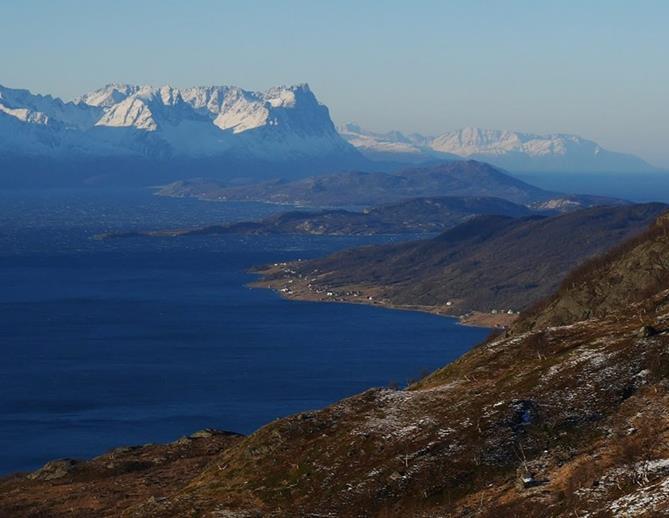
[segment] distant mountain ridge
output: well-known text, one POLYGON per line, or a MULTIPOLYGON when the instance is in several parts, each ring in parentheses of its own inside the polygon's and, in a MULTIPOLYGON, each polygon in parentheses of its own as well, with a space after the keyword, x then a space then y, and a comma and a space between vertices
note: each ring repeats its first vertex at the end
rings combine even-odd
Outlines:
POLYGON ((227 224, 210 225, 197 228, 182 228, 151 231, 138 231, 103 233, 96 236, 97 239, 136 237, 167 237, 230 234, 259 235, 303 234, 310 235, 366 235, 413 234, 441 232, 479 215, 490 214, 518 217, 534 214, 528 207, 497 198, 485 197, 433 197, 431 198, 418 198, 377 207, 363 211, 352 211, 340 209, 313 211, 292 211, 270 216, 259 221, 246 221, 227 224))
POLYGON ((503 130, 468 128, 447 132, 437 136, 427 136, 415 133, 407 135, 397 131, 382 133, 368 131, 353 123, 348 123, 338 127, 339 134, 369 158, 375 160, 394 160, 409 163, 417 163, 432 159, 477 159, 512 171, 525 172, 640 172, 656 170, 653 166, 636 156, 607 150, 594 142, 571 134, 560 134, 540 135, 503 130))
POLYGON ((446 160, 477 159, 513 171, 636 171, 656 170, 638 157, 608 151, 593 142, 570 135, 542 136, 505 131, 466 129, 434 137, 396 132, 372 133, 350 123, 336 129, 326 105, 320 103, 307 84, 273 87, 263 92, 246 90, 233 86, 203 86, 183 88, 112 83, 70 101, 0 85, 0 185, 34 186, 82 184, 113 185, 156 185, 179 179, 203 176, 246 183, 271 178, 293 179, 337 171, 395 171, 405 164, 424 165, 446 160))
POLYGON ((291 181, 276 180, 247 185, 236 186, 205 179, 195 179, 176 182, 165 186, 158 191, 157 195, 175 197, 192 197, 209 201, 255 201, 317 207, 372 206, 420 197, 450 196, 465 197, 496 197, 539 210, 565 212, 595 205, 623 204, 623 200, 587 195, 569 195, 543 190, 522 181, 489 164, 472 160, 459 160, 421 167, 412 167, 393 173, 353 171, 320 175, 291 181))
POLYGON ((338 136, 326 106, 320 104, 307 84, 272 88, 264 92, 254 92, 231 86, 194 87, 181 89, 168 86, 129 85, 113 83, 68 102, 55 98, 0 86, 0 152, 8 151, 51 156, 74 155, 115 156, 119 155, 203 157, 230 154, 237 156, 278 160, 336 154, 355 154, 355 150, 338 136))

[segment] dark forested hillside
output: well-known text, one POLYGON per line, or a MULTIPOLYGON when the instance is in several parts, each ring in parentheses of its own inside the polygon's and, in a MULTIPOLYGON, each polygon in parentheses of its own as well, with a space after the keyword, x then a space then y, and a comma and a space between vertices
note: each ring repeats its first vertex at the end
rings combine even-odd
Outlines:
MULTIPOLYGON (((383 300, 398 306, 443 306, 448 303, 452 312, 458 314, 473 310, 511 309, 520 310, 552 292, 569 271, 590 257, 608 250, 624 240, 642 231, 667 208, 662 204, 640 204, 614 207, 598 207, 552 217, 515 218, 500 216, 483 216, 472 219, 431 239, 393 245, 371 246, 344 251, 324 258, 297 263, 291 267, 296 283, 291 289, 298 297, 313 291, 339 293, 364 292, 373 291, 375 300, 383 300)), ((268 273, 266 280, 275 281, 286 275, 283 270, 268 273)))

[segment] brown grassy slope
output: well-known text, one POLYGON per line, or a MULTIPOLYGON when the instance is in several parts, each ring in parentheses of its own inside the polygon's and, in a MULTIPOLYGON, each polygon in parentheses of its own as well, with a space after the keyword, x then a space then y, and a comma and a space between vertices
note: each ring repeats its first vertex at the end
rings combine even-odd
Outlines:
POLYGON ((202 431, 189 438, 184 438, 169 444, 117 448, 105 454, 85 462, 66 460, 51 461, 43 468, 27 476, 20 474, 0 479, 0 517, 56 517, 67 516, 90 517, 118 517, 131 508, 140 509, 144 506, 158 505, 165 499, 177 494, 221 452, 242 439, 240 435, 209 431, 202 431))
MULTIPOLYGON (((372 390, 321 411, 283 419, 261 430, 219 457, 224 469, 209 469, 188 488, 182 500, 171 502, 173 511, 195 503, 203 509, 241 509, 283 516, 306 516, 313 512, 338 516, 521 516, 567 515, 580 510, 608 515, 614 505, 630 507, 642 501, 651 486, 669 482, 669 413, 669 370, 667 324, 669 310, 666 291, 657 295, 656 326, 664 332, 649 338, 637 337, 638 323, 614 318, 494 340, 479 347, 450 367, 430 377, 408 391, 372 390), (538 486, 518 489, 519 478, 527 471, 538 486)), ((654 492, 656 500, 648 509, 668 509, 669 483, 654 492)))

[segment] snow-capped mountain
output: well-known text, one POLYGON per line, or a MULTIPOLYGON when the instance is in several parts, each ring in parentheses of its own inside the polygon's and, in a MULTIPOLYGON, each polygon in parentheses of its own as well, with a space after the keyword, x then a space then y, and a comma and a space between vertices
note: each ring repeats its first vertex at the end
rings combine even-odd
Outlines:
POLYGON ((466 158, 480 160, 514 171, 533 172, 547 171, 556 172, 594 172, 598 171, 613 172, 632 172, 654 170, 652 166, 636 156, 606 150, 596 143, 574 135, 564 134, 539 135, 509 131, 469 128, 448 132, 435 137, 416 134, 405 135, 399 132, 377 133, 364 130, 357 125, 348 123, 338 128, 341 135, 371 160, 397 160, 410 163, 416 163, 432 159, 466 158))
POLYGON ((418 162, 435 154, 429 147, 431 139, 419 134, 412 134, 406 135, 398 131, 392 131, 385 133, 374 132, 365 130, 355 123, 347 123, 337 128, 341 136, 372 160, 393 160, 405 162, 418 162))
POLYGON ((0 156, 4 154, 67 158, 88 157, 179 157, 202 158, 221 157, 273 161, 286 161, 341 156, 360 157, 356 150, 339 136, 325 106, 319 102, 306 84, 288 87, 277 87, 264 92, 253 92, 227 86, 197 87, 181 89, 168 86, 156 87, 141 85, 109 84, 101 89, 85 94, 69 103, 50 96, 35 95, 26 90, 13 89, 0 86, 0 156))

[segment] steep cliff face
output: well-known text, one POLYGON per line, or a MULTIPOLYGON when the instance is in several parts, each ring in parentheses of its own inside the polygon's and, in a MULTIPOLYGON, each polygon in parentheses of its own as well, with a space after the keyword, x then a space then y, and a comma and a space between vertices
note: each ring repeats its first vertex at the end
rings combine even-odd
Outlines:
POLYGON ((669 288, 666 265, 655 256, 669 254, 667 219, 661 219, 651 231, 587 268, 543 307, 524 318, 506 335, 493 337, 456 361, 404 390, 373 389, 320 410, 277 420, 247 438, 230 443, 211 456, 207 465, 168 483, 152 478, 156 460, 119 474, 101 467, 97 475, 125 485, 99 484, 89 474, 90 462, 49 481, 35 473, 33 481, 19 476, 0 482, 0 510, 18 515, 39 512, 57 514, 73 509, 81 515, 121 509, 128 516, 183 516, 207 514, 226 516, 609 516, 661 516, 669 510, 669 288), (563 318, 560 305, 572 294, 589 313, 573 311, 563 318), (626 270, 637 277, 630 283, 623 274, 610 297, 611 281, 626 270), (156 497, 137 498, 150 492, 156 497))

